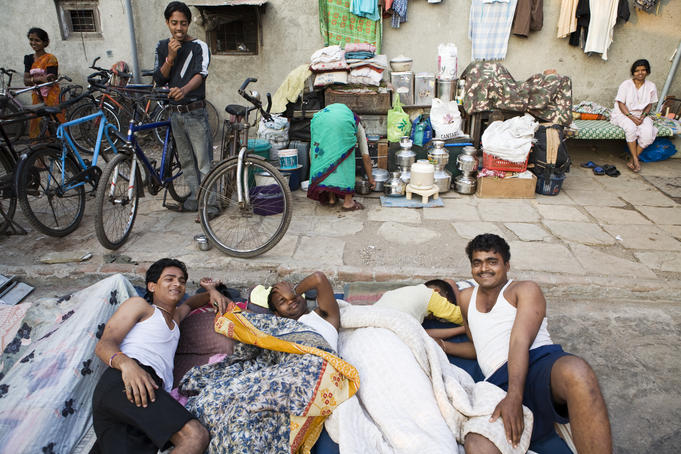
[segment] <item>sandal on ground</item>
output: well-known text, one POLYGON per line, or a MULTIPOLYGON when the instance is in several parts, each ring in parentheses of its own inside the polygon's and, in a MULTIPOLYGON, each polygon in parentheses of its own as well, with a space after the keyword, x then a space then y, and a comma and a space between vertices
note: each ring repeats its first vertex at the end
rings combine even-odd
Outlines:
POLYGON ((353 205, 350 207, 341 207, 341 210, 344 211, 355 211, 364 209, 364 207, 361 203, 357 201, 353 201, 353 205))
POLYGON ((611 177, 617 177, 621 174, 619 170, 613 165, 605 164, 607 165, 603 165, 603 169, 605 172, 605 174, 611 177))
POLYGON ((596 175, 603 175, 605 174, 605 170, 601 166, 597 166, 593 168, 593 173, 596 175))
POLYGON ((183 205, 179 204, 166 204, 166 208, 171 211, 178 212, 195 212, 198 210, 190 210, 184 207, 183 205))
POLYGON ((581 167, 586 168, 594 168, 599 166, 592 161, 587 161, 589 162, 583 163, 582 162, 581 167))

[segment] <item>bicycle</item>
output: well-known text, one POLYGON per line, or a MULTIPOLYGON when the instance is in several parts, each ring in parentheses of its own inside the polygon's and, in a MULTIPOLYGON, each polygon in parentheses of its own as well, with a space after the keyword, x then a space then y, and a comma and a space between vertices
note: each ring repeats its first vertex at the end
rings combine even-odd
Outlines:
MULTIPOLYGON (((49 107, 42 104, 28 106, 24 109, 10 112, 5 109, 0 116, 0 234, 5 233, 10 227, 14 234, 26 234, 25 230, 13 220, 16 209, 18 197, 15 182, 20 159, 19 153, 14 146, 14 142, 7 133, 7 127, 19 123, 24 123, 35 118, 51 117, 52 121, 47 124, 52 125, 58 123, 57 115, 61 112, 62 105, 53 107, 49 107)), ((0 96, 0 108, 5 107, 11 98, 5 94, 0 96)), ((30 145, 29 149, 34 150, 49 146, 41 143, 36 145, 30 145)))
POLYGON ((247 78, 237 92, 253 106, 228 105, 225 109, 230 116, 230 120, 225 120, 223 137, 229 141, 222 146, 230 154, 215 166, 201 184, 198 200, 201 227, 209 241, 220 250, 231 256, 247 258, 259 255, 269 250, 277 244, 287 231, 292 215, 292 196, 287 181, 275 167, 258 155, 250 154, 247 146, 249 129, 257 123, 257 116, 252 126, 248 120, 250 112, 257 111, 266 119, 271 120, 269 112, 272 97, 268 94, 268 107, 263 109, 258 92, 246 93, 246 87, 257 79, 247 78))
MULTIPOLYGON (((8 117, 18 114, 23 111, 40 108, 43 104, 29 105, 24 105, 19 101, 18 95, 56 84, 64 80, 71 82, 71 78, 63 75, 56 80, 33 86, 20 89, 11 89, 12 76, 18 72, 11 69, 0 68, 0 97, 4 97, 3 105, 0 109, 0 117, 8 117)), ((13 120, 9 126, 5 131, 11 141, 18 141, 24 134, 28 125, 28 120, 23 121, 13 120)), ((48 130, 47 123, 43 122, 40 128, 40 137, 46 137, 48 130)))
MULTIPOLYGON (((97 113, 61 124, 56 131, 56 136, 60 141, 60 146, 41 147, 32 151, 20 161, 17 171, 16 187, 18 200, 24 214, 32 226, 37 230, 47 235, 61 237, 70 233, 78 227, 83 216, 85 204, 85 185, 90 186, 88 192, 95 193, 102 171, 97 165, 103 140, 107 142, 113 151, 117 151, 111 135, 120 139, 120 133, 107 120, 102 110, 97 113), (99 128, 92 161, 83 159, 68 132, 70 126, 89 121, 99 121, 99 128)), ((100 73, 95 73, 88 76, 88 81, 93 88, 101 85, 101 80, 107 75, 100 73)), ((71 100, 67 104, 72 105, 91 95, 89 91, 71 100)), ((60 110, 69 105, 59 105, 60 110)))
MULTIPOLYGON (((97 209, 95 219, 96 234, 101 245, 112 250, 117 249, 126 242, 133 228, 138 208, 138 199, 144 196, 144 185, 153 196, 163 189, 176 201, 181 204, 190 196, 190 189, 183 181, 182 170, 172 134, 169 120, 139 125, 135 118, 130 120, 127 136, 119 153, 108 163, 102 174, 103 184, 99 185, 96 197, 97 209), (160 165, 156 168, 156 162, 147 157, 137 141, 136 136, 138 132, 160 128, 165 131, 164 143, 160 165), (139 165, 146 170, 146 178, 142 178, 139 165)), ((166 100, 169 89, 154 89, 158 95, 163 95, 166 100)), ((163 207, 166 200, 164 192, 163 207)))

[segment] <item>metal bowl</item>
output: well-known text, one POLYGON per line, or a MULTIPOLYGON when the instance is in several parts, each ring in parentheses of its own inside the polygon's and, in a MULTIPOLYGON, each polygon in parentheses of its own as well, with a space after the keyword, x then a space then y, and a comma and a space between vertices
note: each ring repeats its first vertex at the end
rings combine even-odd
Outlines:
POLYGON ((211 245, 206 236, 202 234, 198 234, 194 236, 194 241, 198 250, 202 251, 206 251, 211 249, 211 245))

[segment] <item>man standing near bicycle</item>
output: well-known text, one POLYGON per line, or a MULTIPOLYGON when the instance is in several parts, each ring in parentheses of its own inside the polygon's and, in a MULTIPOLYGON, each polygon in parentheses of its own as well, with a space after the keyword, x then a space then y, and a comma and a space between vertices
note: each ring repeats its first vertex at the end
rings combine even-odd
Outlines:
POLYGON ((187 200, 181 205, 169 205, 168 208, 178 211, 196 212, 198 208, 197 200, 199 184, 210 170, 212 158, 212 138, 205 106, 205 79, 208 74, 207 70, 210 60, 210 53, 206 43, 189 35, 188 30, 191 19, 191 12, 185 3, 174 1, 167 5, 164 15, 171 37, 158 42, 155 53, 154 80, 158 85, 169 85, 170 117, 172 131, 185 178, 191 192, 187 200))

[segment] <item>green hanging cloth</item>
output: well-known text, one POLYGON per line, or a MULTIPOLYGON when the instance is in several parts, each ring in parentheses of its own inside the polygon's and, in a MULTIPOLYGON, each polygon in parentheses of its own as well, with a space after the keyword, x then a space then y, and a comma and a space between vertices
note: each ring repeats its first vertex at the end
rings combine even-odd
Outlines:
POLYGON ((320 30, 325 46, 334 45, 340 45, 342 48, 347 43, 367 42, 376 46, 376 53, 380 54, 382 35, 382 19, 374 21, 367 18, 354 15, 350 11, 351 0, 319 0, 319 8, 320 30))

